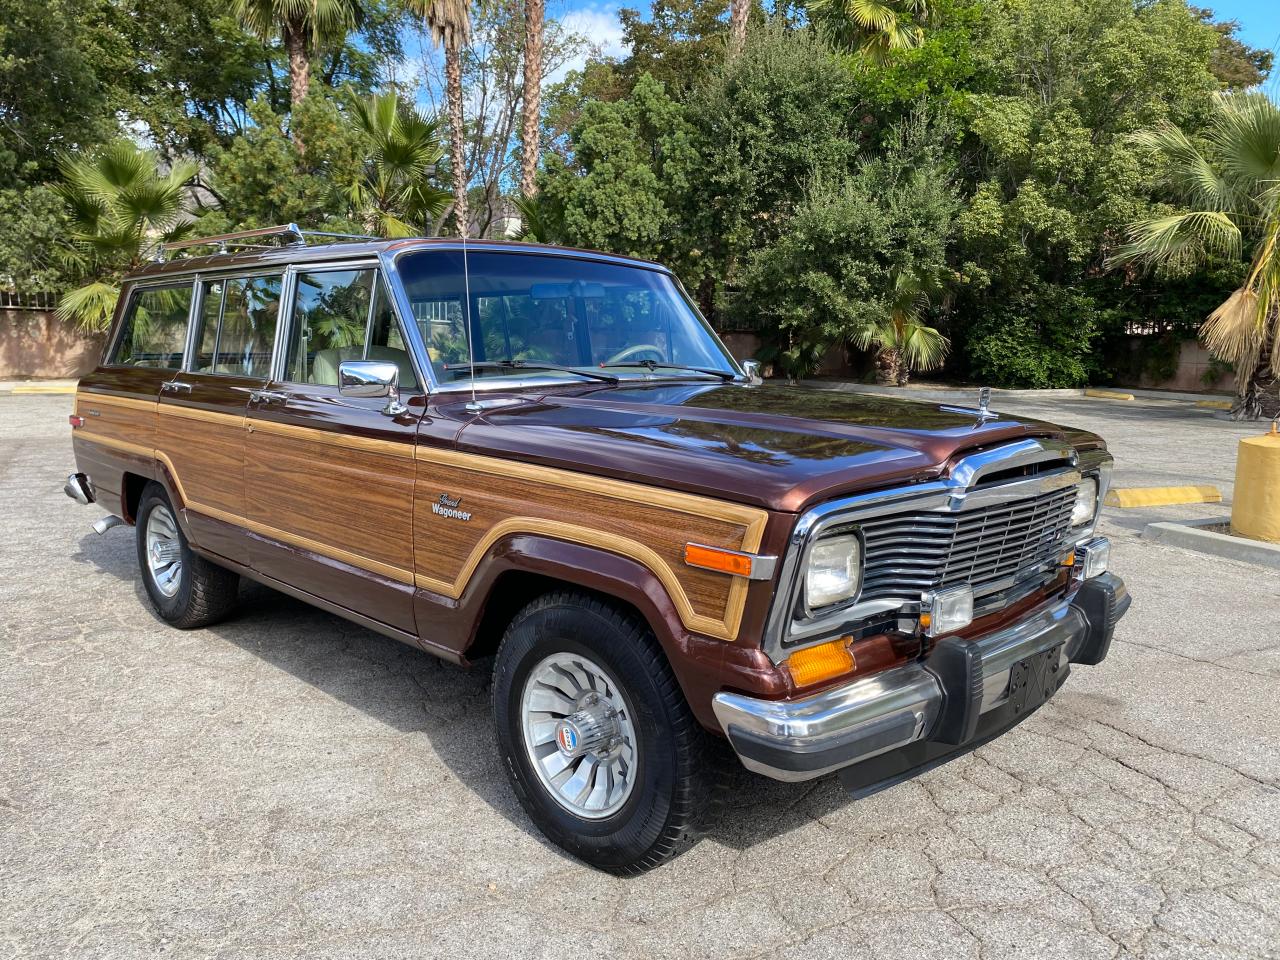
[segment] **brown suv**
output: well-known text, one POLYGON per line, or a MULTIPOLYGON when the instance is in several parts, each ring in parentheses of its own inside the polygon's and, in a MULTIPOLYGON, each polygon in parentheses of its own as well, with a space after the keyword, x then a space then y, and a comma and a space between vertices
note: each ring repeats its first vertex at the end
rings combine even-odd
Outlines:
POLYGON ((751 771, 797 781, 837 771, 847 789, 862 795, 919 773, 1010 729, 1058 690, 1073 663, 1100 663, 1130 599, 1094 529, 1111 466, 1102 440, 1091 434, 975 410, 759 384, 737 365, 667 269, 605 254, 511 243, 351 240, 316 244, 295 227, 215 238, 220 252, 153 263, 126 280, 103 364, 81 382, 71 423, 78 470, 66 484, 69 495, 135 527, 140 571, 159 617, 183 629, 208 625, 230 611, 243 575, 461 665, 494 655, 492 695, 497 738, 513 787, 530 816, 555 843, 603 869, 631 873, 661 863, 692 837, 707 808, 719 737, 751 771))

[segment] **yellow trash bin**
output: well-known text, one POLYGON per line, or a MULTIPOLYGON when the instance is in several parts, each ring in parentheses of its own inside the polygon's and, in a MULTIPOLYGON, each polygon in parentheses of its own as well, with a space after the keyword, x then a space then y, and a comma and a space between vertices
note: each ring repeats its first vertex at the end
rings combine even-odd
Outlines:
POLYGON ((1272 431, 1264 436, 1246 438, 1239 443, 1231 524, 1232 532, 1238 535, 1264 541, 1280 543, 1280 434, 1273 423, 1272 431))

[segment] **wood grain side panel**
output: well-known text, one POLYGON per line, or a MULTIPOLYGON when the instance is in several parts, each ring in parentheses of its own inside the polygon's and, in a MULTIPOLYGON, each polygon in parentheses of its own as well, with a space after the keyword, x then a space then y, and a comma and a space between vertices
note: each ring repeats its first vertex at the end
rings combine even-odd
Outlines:
POLYGON ((161 453, 179 487, 179 493, 191 508, 216 516, 237 517, 243 514, 243 495, 244 417, 218 414, 196 418, 188 414, 202 412, 162 405, 156 436, 157 457, 161 453))
POLYGON ((660 489, 600 480, 594 477, 507 463, 507 476, 497 476, 485 458, 421 452, 415 516, 416 570, 420 587, 454 597, 460 596, 480 560, 496 541, 509 534, 528 532, 589 544, 639 560, 663 581, 689 629, 727 639, 736 637, 745 598, 747 581, 716 572, 691 568, 683 563, 683 545, 691 541, 733 549, 757 549, 766 514, 701 498, 673 495, 660 489), (458 499, 457 509, 471 514, 465 521, 438 513, 432 508, 442 494, 458 499))
POLYGON ((312 430, 285 432, 261 429, 261 421, 254 421, 254 430, 248 434, 245 475, 247 517, 258 527, 289 531, 296 543, 403 581, 412 581, 413 551, 411 536, 414 475, 411 443, 385 445, 389 448, 402 446, 410 455, 373 447, 323 443, 324 431, 312 430))
POLYGON ((154 447, 157 402, 94 394, 78 393, 75 399, 75 413, 85 419, 84 425, 75 431, 80 439, 93 441, 126 452, 149 456, 154 447))

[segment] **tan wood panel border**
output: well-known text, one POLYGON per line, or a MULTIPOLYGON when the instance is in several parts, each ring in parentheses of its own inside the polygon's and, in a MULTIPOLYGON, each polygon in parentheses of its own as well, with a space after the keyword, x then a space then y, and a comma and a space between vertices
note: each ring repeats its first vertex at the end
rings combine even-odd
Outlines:
POLYGON ((88 392, 77 392, 75 397, 77 408, 81 403, 132 408, 154 411, 158 404, 157 400, 145 400, 88 392))
POLYGON ((450 582, 418 574, 415 579, 416 585, 456 599, 460 597, 476 568, 493 544, 508 535, 530 533, 601 548, 613 553, 634 559, 652 571, 666 588, 682 620, 689 628, 721 639, 736 640, 745 604, 747 581, 734 576, 724 619, 720 620, 699 614, 694 610, 684 589, 676 574, 660 555, 648 547, 634 540, 595 529, 536 517, 512 517, 495 524, 476 545, 455 580, 450 582))

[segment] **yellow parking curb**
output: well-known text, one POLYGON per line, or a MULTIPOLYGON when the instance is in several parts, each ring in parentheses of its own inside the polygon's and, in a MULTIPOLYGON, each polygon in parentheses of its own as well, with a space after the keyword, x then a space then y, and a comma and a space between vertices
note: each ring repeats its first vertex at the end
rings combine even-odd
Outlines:
POLYGON ((1109 491, 1104 499, 1107 506, 1126 508, 1204 503, 1222 503, 1222 494, 1216 486, 1206 485, 1196 486, 1135 488, 1116 488, 1109 491))
POLYGON ((1194 403, 1195 407, 1199 408, 1219 410, 1226 410, 1228 411, 1232 409, 1232 401, 1228 400, 1201 400, 1194 403))
POLYGON ((1095 389, 1087 389, 1083 392, 1086 397, 1106 399, 1130 401, 1134 400, 1134 395, 1130 393, 1095 389))
POLYGON ((20 385, 12 388, 11 393, 18 394, 74 395, 77 391, 75 386, 27 385, 20 385))

